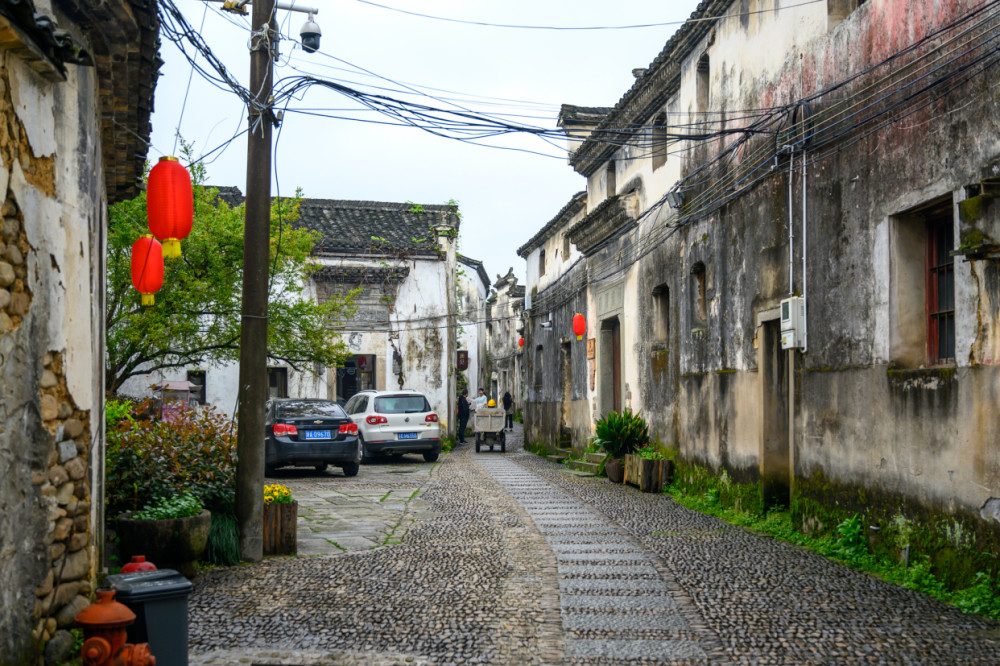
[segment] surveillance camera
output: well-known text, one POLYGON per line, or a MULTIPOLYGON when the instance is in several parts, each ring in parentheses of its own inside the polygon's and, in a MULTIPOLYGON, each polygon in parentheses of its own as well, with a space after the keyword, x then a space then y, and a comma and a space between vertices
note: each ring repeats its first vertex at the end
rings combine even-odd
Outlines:
POLYGON ((321 30, 319 26, 313 19, 313 15, 311 13, 307 20, 303 25, 300 32, 303 50, 311 54, 320 48, 321 30))

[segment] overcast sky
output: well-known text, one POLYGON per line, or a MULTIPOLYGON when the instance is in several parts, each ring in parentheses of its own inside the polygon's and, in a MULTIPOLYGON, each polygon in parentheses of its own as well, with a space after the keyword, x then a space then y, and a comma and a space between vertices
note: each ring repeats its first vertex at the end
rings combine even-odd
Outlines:
MULTIPOLYGON (((554 128, 560 103, 612 107, 633 84, 632 68, 647 67, 676 29, 676 25, 637 29, 578 31, 534 30, 461 24, 412 16, 356 0, 301 0, 295 4, 320 8, 316 20, 323 34, 320 52, 307 55, 293 41, 283 41, 274 79, 305 74, 331 79, 353 88, 442 108, 451 103, 513 121, 554 128), (404 94, 406 86, 439 99, 404 94)), ((492 145, 540 152, 546 155, 473 145, 432 135, 421 130, 362 121, 391 121, 332 91, 312 88, 288 108, 337 116, 333 118, 288 112, 277 145, 272 193, 290 194, 300 187, 305 197, 438 204, 457 199, 463 216, 459 252, 483 262, 491 280, 512 266, 523 284, 525 269, 515 251, 585 186, 585 180, 568 166, 563 141, 554 146, 528 135, 495 139, 492 145)), ((452 0, 377 0, 380 4, 439 17, 509 25, 562 26, 613 26, 684 21, 696 7, 697 0, 627 0, 618 3, 583 0, 511 0, 493 3, 452 0)), ((246 110, 234 93, 219 90, 193 71, 176 47, 164 38, 160 53, 165 62, 156 90, 150 161, 173 152, 177 128, 199 155, 217 148, 245 126, 246 110)), ((175 0, 191 25, 200 30, 211 49, 244 86, 249 79, 248 19, 219 12, 220 4, 191 0, 175 0)), ((246 187, 246 135, 214 154, 207 166, 211 184, 246 187)), ((278 10, 282 34, 297 40, 306 14, 278 10)))

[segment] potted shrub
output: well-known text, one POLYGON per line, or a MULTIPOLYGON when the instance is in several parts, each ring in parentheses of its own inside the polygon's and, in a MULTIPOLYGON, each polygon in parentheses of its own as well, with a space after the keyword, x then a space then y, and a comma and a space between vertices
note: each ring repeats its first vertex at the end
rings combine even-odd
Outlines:
POLYGON ((612 411, 596 423, 596 437, 607 454, 604 469, 610 481, 620 484, 624 479, 624 467, 623 458, 634 451, 638 447, 648 442, 648 426, 640 416, 627 409, 620 413, 612 411))
POLYGON ((293 498, 288 488, 282 484, 264 485, 263 537, 263 555, 294 555, 297 551, 297 503, 293 498))
MULTIPOLYGON (((113 535, 116 530, 115 518, 167 498, 186 492, 192 493, 211 514, 211 533, 203 558, 215 564, 232 566, 240 561, 238 530, 235 515, 235 475, 236 465, 235 434, 230 418, 209 407, 179 408, 169 424, 159 418, 159 410, 151 408, 151 401, 125 401, 107 400, 106 408, 105 514, 109 517, 108 534, 113 535)), ((107 551, 109 567, 116 561, 129 561, 114 552, 113 541, 107 551)))
POLYGON ((197 573, 197 562, 207 546, 211 525, 211 514, 192 493, 187 492, 156 500, 139 511, 124 514, 117 519, 117 533, 122 560, 127 560, 142 554, 159 568, 175 569, 188 578, 193 578, 197 573))

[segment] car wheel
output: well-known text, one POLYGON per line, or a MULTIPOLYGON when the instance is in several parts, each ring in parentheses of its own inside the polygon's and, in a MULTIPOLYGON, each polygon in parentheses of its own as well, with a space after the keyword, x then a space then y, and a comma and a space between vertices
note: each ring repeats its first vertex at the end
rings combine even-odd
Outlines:
POLYGON ((506 440, 505 433, 501 432, 500 435, 500 449, 502 453, 505 453, 506 449, 506 440))
POLYGON ((342 470, 345 477, 352 477, 357 475, 359 471, 360 465, 359 463, 349 463, 342 466, 342 470))
POLYGON ((438 460, 440 452, 439 450, 434 450, 436 451, 431 451, 423 453, 423 457, 426 462, 434 462, 438 460))
POLYGON ((328 468, 329 467, 328 463, 319 463, 321 464, 316 464, 314 467, 315 471, 319 473, 325 472, 328 468))
POLYGON ((369 451, 367 447, 366 443, 363 437, 359 433, 359 439, 361 444, 362 456, 362 461, 360 462, 366 463, 371 461, 373 457, 369 451))

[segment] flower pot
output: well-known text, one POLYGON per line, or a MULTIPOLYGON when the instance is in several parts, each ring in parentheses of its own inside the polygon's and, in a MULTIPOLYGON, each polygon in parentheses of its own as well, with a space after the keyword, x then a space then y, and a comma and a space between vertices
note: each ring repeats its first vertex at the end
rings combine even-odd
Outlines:
POLYGON ((265 503, 263 514, 263 555, 294 555, 297 551, 297 502, 287 503, 265 503))
POLYGON ((134 520, 124 515, 117 518, 117 535, 120 541, 120 554, 124 562, 135 556, 141 555, 161 569, 175 569, 188 578, 197 576, 197 562, 206 548, 211 527, 211 513, 204 509, 200 515, 182 518, 155 520, 134 520))
POLYGON ((621 459, 613 458, 608 458, 605 463, 605 471, 609 480, 614 483, 622 483, 624 479, 624 466, 621 459))

